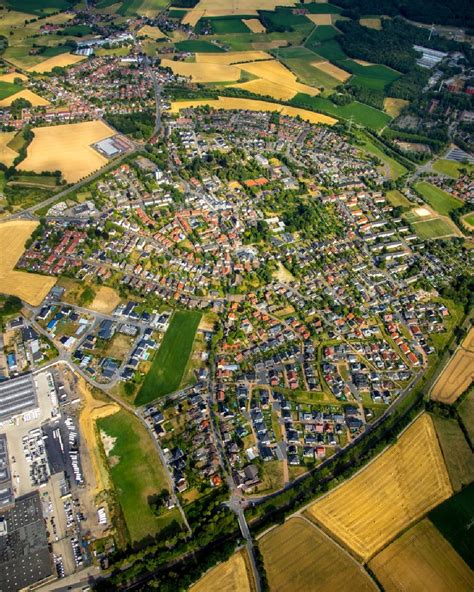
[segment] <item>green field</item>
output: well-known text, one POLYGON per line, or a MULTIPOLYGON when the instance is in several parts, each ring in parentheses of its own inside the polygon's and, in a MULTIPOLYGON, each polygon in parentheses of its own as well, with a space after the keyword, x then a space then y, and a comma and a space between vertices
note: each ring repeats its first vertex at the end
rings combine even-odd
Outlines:
POLYGON ((90 34, 92 32, 92 28, 90 26, 86 25, 74 25, 64 28, 63 31, 62 31, 64 35, 75 36, 81 36, 90 34))
POLYGON ((260 14, 263 19, 264 24, 269 32, 275 27, 274 31, 278 31, 280 27, 290 28, 293 29, 299 26, 308 24, 308 19, 303 15, 293 14, 292 9, 285 7, 278 7, 273 11, 261 11, 260 14))
POLYGON ((397 207, 399 206, 404 207, 411 207, 411 203, 400 191, 396 190, 388 191, 386 195, 392 206, 397 207))
POLYGON ((178 389, 184 374, 192 349, 195 336, 201 317, 201 313, 190 311, 176 311, 173 315, 170 325, 155 356, 151 367, 135 400, 136 405, 142 405, 178 389))
POLYGON ((328 3, 305 3, 304 8, 308 10, 312 14, 339 14, 343 10, 339 7, 328 3))
POLYGON ((213 33, 220 35, 243 33, 247 33, 251 30, 242 22, 241 18, 252 18, 251 16, 247 17, 241 16, 237 17, 218 17, 207 19, 201 19, 197 24, 195 28, 196 32, 200 31, 203 25, 207 22, 211 23, 213 33))
POLYGON ((176 42, 174 45, 177 50, 185 52, 191 52, 214 53, 221 53, 225 51, 225 50, 218 46, 207 41, 197 40, 186 40, 184 41, 176 42))
POLYGON ((454 490, 459 491, 465 486, 474 481, 474 456, 456 419, 448 419, 433 415, 432 417, 441 447, 450 479, 454 490))
POLYGON ((442 215, 449 215, 454 210, 463 206, 463 202, 453 197, 446 192, 427 182, 419 182, 414 185, 414 189, 427 201, 432 208, 442 215))
POLYGON ((299 93, 293 100, 297 106, 308 107, 311 109, 325 113, 346 120, 353 118, 354 123, 357 123, 375 131, 379 130, 386 126, 392 120, 389 116, 381 111, 356 101, 344 106, 335 105, 331 100, 319 96, 313 97, 299 93))
POLYGON ((316 43, 308 44, 310 43, 305 44, 311 49, 324 58, 333 62, 341 61, 347 59, 347 56, 342 49, 339 43, 335 40, 330 40, 320 44, 316 43))
POLYGON ((149 11, 153 11, 166 8, 168 6, 168 2, 165 0, 123 0, 122 5, 117 11, 118 14, 125 16, 136 14, 142 15, 149 11))
POLYGON ((473 537, 474 513, 474 483, 450 498, 438 506, 428 514, 429 518, 441 533, 451 544, 469 566, 474 570, 473 537))
POLYGON ((320 44, 329 41, 333 39, 340 34, 333 26, 329 25, 318 25, 307 40, 305 44, 308 47, 312 48, 319 43, 320 44))
POLYGON ((113 446, 108 455, 109 469, 119 503, 121 507, 131 542, 139 541, 150 535, 154 535, 170 522, 171 517, 168 513, 157 517, 149 507, 148 497, 157 494, 163 489, 169 489, 165 473, 151 437, 139 420, 124 409, 115 414, 97 421, 99 430, 115 440, 113 446))
POLYGON ((471 172, 474 170, 474 165, 465 164, 446 159, 438 159, 432 166, 433 170, 446 175, 457 178, 461 175, 460 170, 465 169, 471 172))
POLYGON ((2 3, 12 9, 22 12, 33 14, 41 15, 64 10, 71 7, 71 5, 75 2, 66 0, 7 0, 2 3))
POLYGON ((413 227, 417 235, 422 239, 427 240, 446 236, 456 234, 456 228, 448 221, 441 218, 434 218, 434 219, 423 221, 413 223, 413 227))
POLYGON ((474 213, 469 213, 471 214, 466 215, 463 219, 466 223, 472 227, 474 227, 474 213))
POLYGON ((6 82, 0 81, 0 100, 4 99, 21 91, 23 88, 22 86, 17 84, 6 82))
POLYGON ((390 179, 397 179, 407 173, 407 169, 403 165, 393 158, 389 156, 374 142, 367 135, 360 133, 356 133, 363 144, 364 149, 378 158, 388 166, 390 170, 390 179))
POLYGON ((304 47, 289 47, 283 48, 273 52, 276 57, 295 74, 300 82, 318 88, 322 87, 326 90, 332 90, 341 83, 340 81, 310 65, 314 62, 320 61, 320 57, 308 48, 304 47))
POLYGON ((341 61, 337 61, 336 65, 354 75, 350 80, 350 83, 359 86, 374 90, 382 90, 401 76, 399 73, 383 65, 379 65, 363 66, 350 59, 341 61))
POLYGON ((474 444, 474 391, 471 391, 462 401, 458 407, 458 411, 462 422, 465 427, 469 437, 471 441, 471 445, 474 444))

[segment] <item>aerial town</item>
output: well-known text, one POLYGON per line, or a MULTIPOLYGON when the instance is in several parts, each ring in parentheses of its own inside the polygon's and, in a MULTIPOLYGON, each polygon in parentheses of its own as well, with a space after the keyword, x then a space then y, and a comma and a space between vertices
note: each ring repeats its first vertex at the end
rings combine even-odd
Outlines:
POLYGON ((425 22, 420 0, 411 8, 390 0, 384 14, 369 0, 322 2, 239 2, 222 11, 213 0, 137 0, 112 3, 107 0, 0 2, 0 590, 140 590, 260 592, 473 590, 472 542, 466 526, 474 521, 474 330, 472 326, 474 219, 474 21, 465 2, 456 0, 448 15, 444 0, 435 0, 433 21, 425 22))

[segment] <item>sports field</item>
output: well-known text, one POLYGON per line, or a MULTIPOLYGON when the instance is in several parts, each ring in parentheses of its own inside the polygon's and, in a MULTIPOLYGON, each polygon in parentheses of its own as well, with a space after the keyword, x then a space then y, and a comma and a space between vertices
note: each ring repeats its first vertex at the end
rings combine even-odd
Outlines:
POLYGON ((16 264, 25 250, 25 243, 39 223, 32 221, 19 221, 0 223, 0 293, 16 296, 34 306, 39 305, 56 282, 55 278, 14 270, 16 264))
POLYGON ((352 590, 363 591, 373 591, 377 589, 370 578, 357 562, 316 527, 302 517, 294 517, 272 530, 259 540, 259 547, 263 557, 270 590, 282 592, 318 592, 322 590, 329 592, 340 592, 352 590))
POLYGON ((28 149, 27 157, 20 165, 21 170, 38 172, 60 170, 68 183, 75 183, 108 163, 106 159, 90 146, 94 143, 108 137, 115 135, 114 131, 101 121, 91 121, 79 123, 37 128, 33 129, 35 136, 28 149))
POLYGON ((154 400, 159 397, 177 390, 183 377, 192 349, 196 332, 201 318, 201 313, 192 311, 176 311, 173 315, 168 329, 155 356, 151 367, 135 400, 135 405, 141 405, 154 400))
POLYGON ((60 67, 64 68, 86 59, 84 56, 75 55, 68 53, 64 53, 52 57, 40 63, 29 68, 29 71, 40 73, 51 72, 54 67, 60 67))
POLYGON ((474 456, 457 420, 439 417, 434 415, 432 418, 434 423, 448 472, 454 491, 458 491, 464 486, 474 481, 474 456))
POLYGON ((472 530, 474 522, 474 482, 470 485, 438 506, 429 513, 428 517, 440 532, 450 543, 472 569, 474 569, 474 555, 472 552, 472 530))
POLYGON ((431 394, 433 400, 449 404, 454 403, 457 399, 470 385, 474 378, 474 328, 471 328, 469 333, 458 348, 446 366, 434 385, 431 394))
POLYGON ((97 420, 97 425, 101 435, 109 466, 110 473, 129 533, 131 541, 139 541, 149 535, 154 535, 159 530, 163 520, 152 512, 148 502, 148 497, 157 494, 163 489, 168 489, 168 484, 165 472, 151 437, 137 418, 132 414, 122 409, 116 413, 97 420))
POLYGON ((244 549, 233 554, 230 559, 218 565, 210 571, 195 584, 189 588, 190 592, 251 592, 253 588, 250 583, 245 554, 248 552, 244 549))
POLYGON ((356 475, 309 508, 308 515, 319 523, 360 558, 367 560, 416 520, 452 494, 452 489, 431 419, 427 414, 422 414, 400 437, 397 442, 356 475))
POLYGON ((185 108, 208 105, 216 109, 233 110, 243 110, 273 112, 278 112, 282 114, 295 117, 299 116, 304 120, 314 123, 319 123, 329 125, 333 125, 337 122, 334 118, 314 112, 303 109, 257 100, 225 97, 220 97, 217 99, 201 99, 186 101, 171 102, 171 112, 176 113, 185 108))
POLYGON ((433 239, 461 234, 455 225, 447 218, 438 217, 433 219, 413 223, 413 227, 417 235, 424 240, 433 239))
POLYGON ((9 167, 13 164, 14 159, 18 156, 18 153, 11 149, 8 145, 15 136, 17 132, 0 132, 0 163, 2 163, 9 167))
POLYGON ((474 586, 474 576, 472 571, 453 548, 441 535, 429 520, 425 519, 407 531, 394 542, 371 560, 368 565, 374 573, 386 592, 424 592, 428 590, 442 592, 470 592, 474 586))
POLYGON ((451 196, 450 194, 427 182, 419 182, 414 185, 415 189, 439 214, 449 216, 450 212, 463 206, 463 202, 451 196))
POLYGON ((20 90, 20 91, 1 100, 0 101, 0 107, 6 107, 11 105, 15 100, 19 99, 23 99, 27 100, 34 106, 46 106, 51 103, 47 100, 28 89, 20 90))

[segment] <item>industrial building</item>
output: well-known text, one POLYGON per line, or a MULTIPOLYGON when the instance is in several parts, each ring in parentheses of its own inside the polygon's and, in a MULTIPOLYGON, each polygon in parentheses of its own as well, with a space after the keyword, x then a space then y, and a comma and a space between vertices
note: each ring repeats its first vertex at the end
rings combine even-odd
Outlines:
POLYGON ((31 373, 26 375, 11 379, 0 383, 0 423, 9 421, 12 418, 38 407, 38 400, 34 380, 31 373))
POLYGON ((8 452, 6 434, 0 434, 0 514, 5 511, 12 508, 14 504, 14 496, 8 452))

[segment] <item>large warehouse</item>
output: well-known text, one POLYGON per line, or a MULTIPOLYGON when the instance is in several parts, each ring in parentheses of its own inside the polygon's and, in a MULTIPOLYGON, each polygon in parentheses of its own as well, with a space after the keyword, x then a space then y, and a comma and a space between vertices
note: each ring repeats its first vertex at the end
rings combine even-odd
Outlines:
POLYGON ((9 420, 13 417, 34 409, 38 407, 38 400, 34 380, 32 374, 29 374, 5 381, 0 383, 0 422, 5 422, 9 420))
POLYGON ((0 513, 14 506, 14 495, 11 476, 10 464, 8 454, 6 434, 0 434, 0 513))

